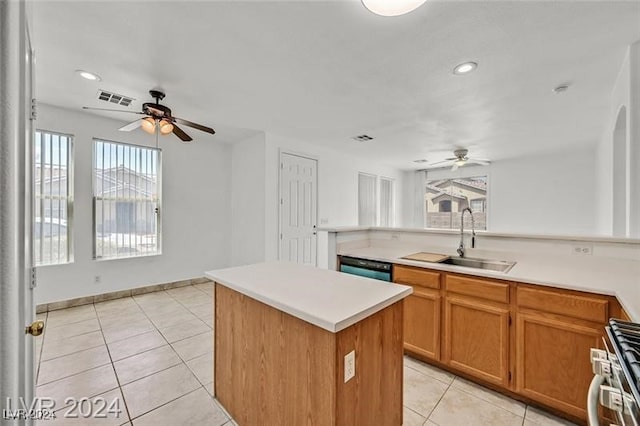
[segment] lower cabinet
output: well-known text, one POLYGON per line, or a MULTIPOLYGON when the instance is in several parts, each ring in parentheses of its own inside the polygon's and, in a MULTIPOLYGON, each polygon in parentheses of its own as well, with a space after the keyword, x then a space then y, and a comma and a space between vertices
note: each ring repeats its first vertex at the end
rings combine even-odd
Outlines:
POLYGON ((440 334, 441 302, 441 298, 438 290, 433 290, 424 288, 417 286, 413 286, 414 291, 413 294, 404 299, 404 349, 434 360, 440 360, 440 344, 441 338, 440 334))
POLYGON ((404 347, 408 352, 500 388, 517 394, 578 419, 586 420, 586 395, 593 375, 590 362, 590 347, 603 348, 604 327, 610 316, 620 315, 621 308, 615 308, 616 300, 608 296, 419 268, 394 265, 394 281, 412 286, 415 292, 404 301, 404 347))
POLYGON ((455 297, 446 296, 445 301, 444 340, 444 362, 454 368, 488 382, 505 387, 509 387, 510 376, 509 369, 509 305, 498 306, 475 299, 462 297, 455 297))
POLYGON ((603 346, 604 327, 611 313, 610 299, 605 296, 522 284, 517 284, 516 320, 516 391, 525 396, 577 417, 586 418, 586 396, 593 375, 590 360, 590 347, 599 348, 603 346))

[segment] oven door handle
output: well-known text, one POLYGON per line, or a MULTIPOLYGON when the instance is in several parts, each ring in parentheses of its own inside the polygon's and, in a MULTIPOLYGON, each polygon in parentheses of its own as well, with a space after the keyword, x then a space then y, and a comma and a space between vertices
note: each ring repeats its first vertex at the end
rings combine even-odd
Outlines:
POLYGON ((600 386, 604 383, 605 377, 597 374, 593 378, 590 384, 587 397, 587 417, 589 426, 600 426, 598 415, 599 396, 600 386))

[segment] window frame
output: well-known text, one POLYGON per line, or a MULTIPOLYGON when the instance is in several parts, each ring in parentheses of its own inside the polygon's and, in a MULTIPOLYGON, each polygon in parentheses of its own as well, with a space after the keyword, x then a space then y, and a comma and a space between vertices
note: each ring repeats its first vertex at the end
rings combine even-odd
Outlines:
POLYGON ((158 147, 153 147, 123 142, 102 138, 95 137, 91 139, 93 143, 92 168, 92 229, 93 233, 92 240, 93 251, 92 256, 93 260, 98 261, 110 261, 115 260, 148 257, 162 255, 162 175, 162 149, 158 147), (97 217, 97 204, 98 198, 96 191, 97 145, 99 142, 118 145, 126 147, 155 151, 157 156, 156 174, 157 178, 156 187, 157 198, 156 205, 156 232, 157 250, 153 252, 143 252, 139 254, 131 255, 107 256, 98 256, 97 251, 97 228, 98 224, 97 217))
MULTIPOLYGON (((33 204, 32 215, 32 249, 34 266, 39 267, 62 265, 74 263, 74 188, 74 173, 75 161, 74 156, 75 152, 74 135, 62 132, 53 131, 36 128, 33 134, 33 166, 32 171, 33 175, 32 200, 33 204), (37 198, 35 169, 37 163, 35 157, 36 150, 35 145, 39 142, 42 156, 42 148, 44 144, 44 134, 48 134, 52 136, 64 137, 68 139, 67 152, 67 172, 66 177, 67 183, 66 194, 66 226, 67 242, 66 240, 67 252, 66 261, 62 262, 48 263, 42 263, 42 256, 38 256, 36 252, 36 220, 37 214, 35 206, 37 198), (37 134, 41 134, 40 142, 38 141, 37 134)), ((44 212, 44 204, 40 202, 40 212, 44 212)), ((40 234, 40 238, 43 238, 43 226, 41 225, 40 234)), ((41 241, 40 246, 40 253, 44 249, 41 241)), ((44 198, 41 190, 40 197, 44 198)), ((60 222, 58 222, 58 230, 60 227, 60 222)), ((45 217, 40 216, 42 221, 45 217)), ((41 186, 43 182, 41 178, 41 186)))

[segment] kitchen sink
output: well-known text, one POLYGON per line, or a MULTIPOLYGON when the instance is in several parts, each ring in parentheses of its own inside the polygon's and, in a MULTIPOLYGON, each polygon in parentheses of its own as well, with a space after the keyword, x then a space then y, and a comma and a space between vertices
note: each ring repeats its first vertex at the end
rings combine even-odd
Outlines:
POLYGON ((517 263, 513 261, 508 261, 488 259, 457 257, 451 257, 441 262, 441 263, 465 267, 503 272, 507 272, 517 263))

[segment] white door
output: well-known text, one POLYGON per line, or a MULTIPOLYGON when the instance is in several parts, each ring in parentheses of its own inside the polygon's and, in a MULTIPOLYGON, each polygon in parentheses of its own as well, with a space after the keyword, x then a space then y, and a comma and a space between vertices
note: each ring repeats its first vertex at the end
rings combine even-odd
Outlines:
POLYGON ((280 159, 280 240, 279 259, 309 265, 316 265, 316 255, 317 249, 316 240, 317 202, 317 160, 281 152, 280 159))
MULTIPOLYGON (((31 406, 34 390, 33 338, 25 333, 25 327, 35 319, 31 274, 32 266, 31 233, 32 223, 31 165, 33 126, 31 119, 31 101, 33 97, 33 59, 27 23, 26 2, 0 2, 0 25, 3 29, 0 39, 0 49, 4 60, 0 61, 0 84, 3 88, 3 101, 0 105, 0 143, 3 147, 0 159, 0 214, 3 229, 0 233, 0 398, 2 408, 10 409, 5 415, 11 418, 13 410, 31 406)), ((32 424, 29 420, 10 424, 32 424)))

